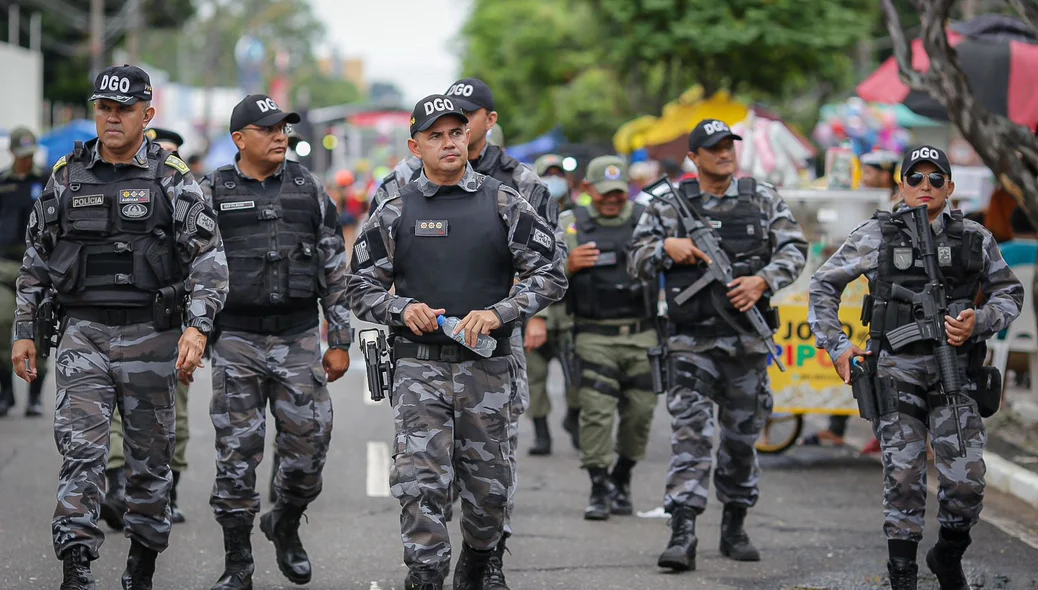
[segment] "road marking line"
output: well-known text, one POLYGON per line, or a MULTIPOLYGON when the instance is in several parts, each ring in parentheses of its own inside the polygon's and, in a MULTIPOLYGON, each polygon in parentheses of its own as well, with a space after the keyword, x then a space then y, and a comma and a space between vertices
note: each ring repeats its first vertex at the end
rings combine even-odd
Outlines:
POLYGON ((389 476, 390 458, 388 445, 383 442, 368 441, 367 446, 367 472, 366 485, 368 497, 390 497, 389 476))

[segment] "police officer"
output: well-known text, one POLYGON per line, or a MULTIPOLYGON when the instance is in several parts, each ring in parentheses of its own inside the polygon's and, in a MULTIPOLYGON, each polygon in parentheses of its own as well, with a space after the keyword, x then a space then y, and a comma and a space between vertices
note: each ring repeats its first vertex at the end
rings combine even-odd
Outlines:
POLYGON ((454 576, 454 590, 483 589, 487 566, 502 537, 513 484, 511 457, 513 411, 517 394, 511 348, 513 325, 562 297, 567 285, 552 230, 512 188, 467 166, 468 120, 452 97, 432 95, 418 102, 412 115, 409 148, 424 164, 418 179, 385 200, 365 224, 355 246, 348 289, 352 309, 362 319, 390 326, 396 362, 392 388, 397 438, 390 486, 402 507, 401 525, 408 590, 442 589, 452 555, 444 514, 451 500, 451 488, 456 477, 461 489, 463 548, 454 576), (454 342, 437 324, 438 315, 458 317, 468 345, 473 346, 479 334, 492 335, 497 345, 490 358, 484 358, 454 342))
POLYGON ((853 358, 865 354, 845 336, 837 315, 842 292, 847 284, 863 274, 869 279, 870 296, 866 303, 872 337, 867 361, 880 402, 873 425, 883 450, 885 533, 888 541, 890 586, 897 590, 915 590, 917 578, 917 545, 923 537, 927 463, 926 438, 930 434, 939 481, 938 541, 925 557, 928 568, 937 576, 942 590, 968 590, 960 561, 970 542, 970 530, 978 521, 985 489, 983 451, 986 435, 976 399, 992 399, 996 410, 1002 387, 983 378, 991 369, 983 369, 984 341, 1007 327, 1020 313, 1024 289, 1006 264, 990 231, 951 209, 948 200, 954 189, 946 153, 929 145, 908 150, 903 161, 900 190, 907 207, 925 206, 948 303, 957 310, 943 318, 947 341, 957 354, 959 366, 965 369, 966 381, 990 387, 973 390, 969 398, 953 400, 941 394, 942 383, 932 341, 910 342, 895 352, 887 335, 917 318, 918 306, 893 297, 893 285, 918 293, 928 283, 920 249, 902 216, 881 212, 851 232, 842 246, 813 276, 810 288, 810 322, 819 347, 827 350, 840 376, 849 384, 853 358), (978 289, 982 291, 984 304, 976 307, 978 289))
POLYGON ((656 400, 647 353, 658 341, 653 320, 657 312, 658 282, 629 279, 626 269, 626 248, 645 207, 627 199, 628 181, 625 161, 615 156, 602 156, 592 160, 587 167, 584 189, 593 197, 591 207, 577 207, 559 214, 569 247, 568 266, 572 285, 567 296, 575 317, 576 353, 581 368, 579 430, 582 466, 590 475, 592 488, 584 519, 605 521, 610 514, 629 515, 634 512, 630 499, 631 472, 636 463, 644 458, 656 400), (615 447, 617 457, 614 465, 613 428, 618 410, 620 417, 615 447))
MULTIPOLYGON (((4 343, 0 355, 0 417, 4 417, 15 403, 12 378, 12 368, 8 361, 11 356, 6 336, 12 332, 16 307, 16 283, 25 249, 25 231, 34 202, 39 198, 50 177, 50 172, 35 165, 33 158, 37 150, 37 141, 31 130, 24 128, 15 128, 10 135, 10 150, 14 159, 11 168, 0 172, 0 335, 4 336, 0 341, 4 343)), ((41 390, 45 377, 45 364, 41 364, 39 377, 30 384, 25 416, 30 417, 42 416, 41 390)))
POLYGON ((27 249, 18 282, 18 300, 13 357, 16 373, 29 382, 37 377, 33 317, 49 289, 64 310, 63 331, 55 360, 57 395, 54 438, 63 457, 52 529, 55 552, 64 563, 63 589, 94 589, 89 562, 97 558, 104 536, 96 523, 105 489, 104 473, 109 447, 109 425, 116 407, 124 418, 127 474, 125 532, 132 541, 122 583, 124 589, 151 589, 156 555, 167 547, 171 525, 168 501, 171 485, 170 466, 174 445, 174 390, 178 372, 189 376, 200 364, 208 333, 227 292, 227 266, 213 211, 183 161, 144 137, 144 128, 153 118, 151 79, 138 67, 126 65, 106 68, 96 77, 92 98, 98 137, 57 161, 50 182, 30 214, 27 249), (185 295, 188 328, 181 333, 185 295))
MULTIPOLYGON (((524 346, 528 370, 530 401, 528 413, 533 422, 535 439, 529 450, 529 455, 551 455, 552 440, 547 420, 551 410, 551 404, 547 391, 547 383, 549 364, 552 359, 558 359, 565 367, 567 411, 562 427, 570 434, 574 448, 580 449, 579 430, 579 417, 580 403, 578 391, 574 384, 576 367, 572 338, 573 319, 564 301, 549 306, 528 321, 524 329, 524 346)), ((560 210, 565 211, 573 206, 563 168, 563 158, 556 154, 544 154, 535 161, 536 173, 548 184, 550 196, 558 202, 560 210)))
POLYGON ((768 306, 770 295, 796 280, 806 261, 807 241, 789 209, 773 187, 747 178, 736 180, 737 163, 734 140, 742 140, 722 121, 706 118, 690 133, 688 156, 698 168, 699 180, 685 180, 678 185, 679 198, 685 199, 690 209, 711 225, 734 266, 735 281, 727 285, 714 283, 680 306, 674 298, 701 277, 709 260, 686 235, 674 207, 658 200, 648 207, 635 230, 628 271, 644 280, 655 280, 657 271, 664 273, 670 328, 674 335, 669 339, 671 378, 666 401, 672 417, 672 453, 663 506, 671 516, 672 535, 668 546, 659 559, 659 566, 683 571, 695 568, 695 518, 706 509, 713 437, 713 404, 719 405, 720 443, 714 480, 719 500, 724 503, 720 548, 722 554, 738 561, 759 561, 759 553, 743 530, 746 513, 758 500, 759 469, 754 445, 773 407, 767 373, 769 348, 741 315, 755 306, 777 327, 777 319, 768 306))
POLYGON ((229 130, 239 151, 234 164, 217 169, 202 181, 202 190, 211 195, 227 254, 231 280, 226 306, 217 318, 218 334, 213 344, 213 396, 209 411, 216 431, 217 473, 210 501, 224 534, 225 570, 213 588, 223 590, 250 588, 254 566, 250 536, 260 503, 255 471, 263 456, 266 408, 268 402, 277 427, 276 452, 280 460, 275 482, 278 494, 274 507, 260 518, 260 529, 275 546, 278 568, 293 584, 309 583, 313 569, 297 532, 305 509, 321 493, 323 469, 332 432, 332 405, 326 383, 339 379, 349 368, 350 318, 345 296, 347 261, 338 213, 320 181, 297 162, 286 160, 289 125, 300 121, 299 114, 283 111, 269 96, 257 94, 246 96, 232 111, 229 130), (318 309, 319 302, 328 321, 328 349, 322 360, 318 309))
MULTIPOLYGON (((125 458, 123 452, 123 427, 121 415, 117 412, 113 416, 110 437, 110 453, 105 474, 108 486, 108 490, 102 503, 100 515, 113 530, 123 530, 123 515, 126 509, 125 494, 125 458)), ((175 408, 176 412, 175 431, 176 441, 174 454, 170 465, 173 483, 170 492, 171 521, 175 524, 183 523, 186 519, 177 502, 177 491, 182 473, 187 467, 187 444, 190 436, 188 402, 188 385, 179 379, 175 391, 175 408)), ((179 157, 178 151, 184 140, 176 132, 153 127, 145 130, 145 137, 179 157)))

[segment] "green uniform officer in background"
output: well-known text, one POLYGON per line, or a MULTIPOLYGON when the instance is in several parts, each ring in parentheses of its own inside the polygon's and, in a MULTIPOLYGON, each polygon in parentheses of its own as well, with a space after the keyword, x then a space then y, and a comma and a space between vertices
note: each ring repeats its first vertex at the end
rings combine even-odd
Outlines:
POLYGON ((617 156, 602 156, 590 161, 583 186, 592 199, 590 206, 578 206, 559 215, 569 250, 567 269, 571 281, 567 299, 574 316, 576 353, 580 367, 579 390, 580 411, 579 428, 583 468, 589 472, 592 488, 584 519, 607 520, 610 514, 630 515, 634 512, 630 497, 631 469, 644 458, 657 397, 654 392, 647 351, 659 343, 654 323, 657 308, 658 290, 657 284, 629 278, 626 269, 626 249, 645 206, 628 200, 627 165, 617 156), (613 434, 616 415, 620 418, 615 443, 613 434))
MULTIPOLYGON (((101 516, 109 526, 116 530, 123 530, 123 515, 126 511, 125 496, 125 482, 122 415, 114 411, 110 436, 111 447, 106 473, 108 491, 101 508, 101 516)), ((188 401, 189 385, 178 380, 174 398, 175 412, 175 446, 173 458, 170 464, 173 480, 170 497, 171 522, 175 524, 183 523, 186 519, 177 502, 177 492, 182 472, 187 469, 187 445, 189 438, 188 401)), ((178 155, 178 151, 183 143, 183 138, 177 132, 154 127, 145 130, 145 137, 178 155)))
MULTIPOLYGON (((533 420, 535 439, 529 450, 530 455, 550 455, 552 442, 547 420, 551 410, 551 404, 547 391, 549 363, 555 357, 563 364, 566 390, 567 413, 562 426, 570 434, 574 448, 579 449, 579 398, 572 373, 574 358, 572 336, 573 320, 564 302, 559 302, 542 310, 528 321, 524 329, 524 345, 526 356, 530 395, 530 404, 526 414, 533 420)), ((563 166, 563 158, 555 154, 545 154, 536 160, 534 166, 538 176, 548 185, 551 196, 558 201, 560 211, 565 212, 573 206, 563 166)))

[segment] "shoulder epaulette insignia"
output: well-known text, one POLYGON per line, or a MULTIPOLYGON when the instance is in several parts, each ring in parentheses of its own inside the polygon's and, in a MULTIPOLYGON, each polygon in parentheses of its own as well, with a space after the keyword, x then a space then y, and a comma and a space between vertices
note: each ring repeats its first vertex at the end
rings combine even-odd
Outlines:
POLYGON ((186 175, 190 173, 190 169, 185 162, 175 155, 170 154, 165 161, 165 164, 175 169, 181 173, 186 175))
POLYGON ((67 164, 67 156, 62 156, 54 165, 52 169, 52 173, 55 173, 67 164))

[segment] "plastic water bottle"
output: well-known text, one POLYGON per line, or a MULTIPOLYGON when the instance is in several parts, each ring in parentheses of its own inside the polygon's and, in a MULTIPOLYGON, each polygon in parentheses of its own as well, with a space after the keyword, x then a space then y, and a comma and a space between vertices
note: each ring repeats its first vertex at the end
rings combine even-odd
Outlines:
POLYGON ((465 330, 461 330, 457 335, 453 334, 455 327, 462 321, 456 317, 446 317, 439 314, 437 321, 444 333, 454 340, 485 358, 490 358, 497 345, 497 341, 488 335, 479 334, 476 347, 469 347, 465 340, 465 330))

